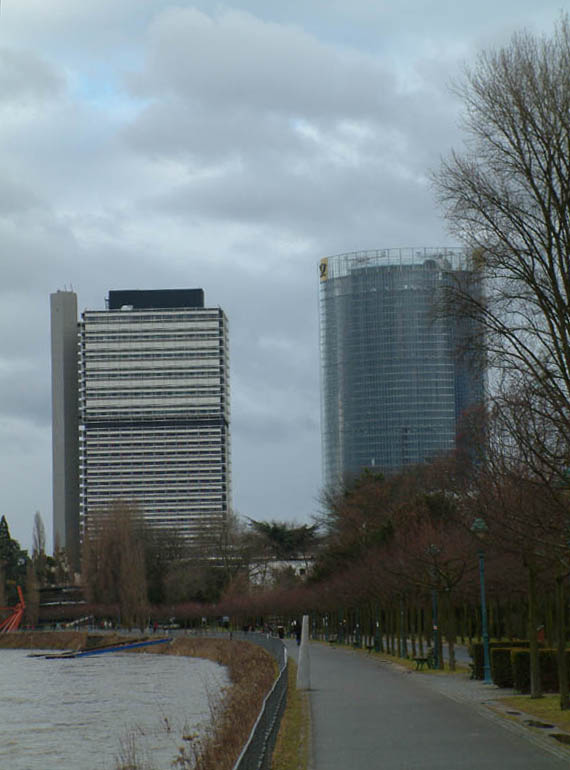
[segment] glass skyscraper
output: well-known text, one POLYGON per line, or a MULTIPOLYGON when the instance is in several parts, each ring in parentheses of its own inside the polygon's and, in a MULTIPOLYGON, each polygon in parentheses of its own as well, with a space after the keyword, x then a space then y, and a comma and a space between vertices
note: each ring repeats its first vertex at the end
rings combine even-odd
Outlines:
POLYGON ((465 252, 460 249, 395 249, 349 253, 322 259, 319 266, 320 278, 321 415, 323 452, 323 480, 325 487, 333 486, 367 468, 375 468, 385 473, 393 473, 406 466, 423 462, 454 448, 459 417, 471 406, 481 403, 484 397, 484 368, 473 354, 460 354, 473 329, 468 321, 458 321, 437 312, 438 300, 450 282, 466 279, 470 275, 465 252))

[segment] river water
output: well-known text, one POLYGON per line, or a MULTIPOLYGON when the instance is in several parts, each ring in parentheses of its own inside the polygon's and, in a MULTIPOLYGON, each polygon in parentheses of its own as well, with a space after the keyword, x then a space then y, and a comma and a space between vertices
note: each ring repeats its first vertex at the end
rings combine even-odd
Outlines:
POLYGON ((119 760, 125 761, 135 749, 137 759, 145 770, 169 770, 183 742, 180 736, 197 732, 210 722, 210 708, 229 681, 225 669, 212 662, 196 658, 147 654, 112 653, 79 659, 57 659, 29 658, 29 651, 0 649, 0 767, 14 770, 115 770, 119 760))

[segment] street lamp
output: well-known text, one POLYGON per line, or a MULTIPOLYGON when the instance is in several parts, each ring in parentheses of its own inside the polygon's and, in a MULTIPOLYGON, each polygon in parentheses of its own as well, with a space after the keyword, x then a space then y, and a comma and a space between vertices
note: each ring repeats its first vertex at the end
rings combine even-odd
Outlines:
POLYGON ((485 587, 484 554, 483 544, 488 533, 488 526, 483 518, 476 518, 471 527, 471 532, 479 539, 480 543, 478 552, 481 599, 482 633, 483 641, 484 666, 483 673, 484 673, 483 680, 484 684, 492 684, 490 661, 486 603, 485 587))

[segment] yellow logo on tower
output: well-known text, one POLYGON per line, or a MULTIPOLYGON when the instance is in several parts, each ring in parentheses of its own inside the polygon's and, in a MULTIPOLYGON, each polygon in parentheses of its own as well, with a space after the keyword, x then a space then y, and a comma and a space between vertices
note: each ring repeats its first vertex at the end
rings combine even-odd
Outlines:
POLYGON ((328 278, 328 258, 324 257, 326 258, 321 259, 319 266, 319 275, 321 281, 326 281, 328 278))

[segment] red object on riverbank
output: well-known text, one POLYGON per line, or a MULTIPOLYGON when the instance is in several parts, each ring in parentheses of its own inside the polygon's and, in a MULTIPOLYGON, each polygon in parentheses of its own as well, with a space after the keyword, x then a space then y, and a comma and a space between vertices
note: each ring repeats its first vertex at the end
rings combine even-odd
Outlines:
POLYGON ((17 586, 18 595, 20 600, 14 607, 0 607, 0 611, 10 611, 11 613, 5 620, 0 623, 0 633, 7 633, 17 630, 20 624, 26 606, 20 586, 17 586))

